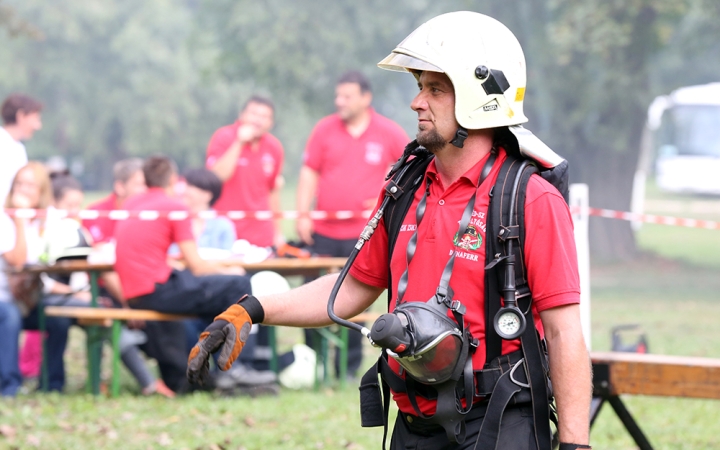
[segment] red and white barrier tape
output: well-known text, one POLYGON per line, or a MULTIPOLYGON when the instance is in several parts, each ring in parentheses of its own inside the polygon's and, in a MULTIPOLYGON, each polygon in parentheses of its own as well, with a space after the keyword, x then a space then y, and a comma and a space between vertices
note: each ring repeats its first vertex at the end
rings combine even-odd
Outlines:
MULTIPOLYGON (((716 230, 720 230, 720 222, 715 221, 673 217, 648 214, 643 214, 596 208, 588 208, 588 215, 606 218, 646 223, 685 227, 692 228, 699 228, 716 230)), ((579 207, 572 207, 572 212, 576 214, 581 212, 579 207)))
MULTIPOLYGON (((720 230, 720 222, 714 221, 643 214, 596 208, 588 208, 588 215, 613 219, 674 226, 720 230)), ((116 210, 103 211, 93 210, 81 210, 74 217, 84 220, 93 220, 101 218, 108 218, 112 220, 126 220, 132 218, 149 221, 164 218, 171 220, 184 220, 192 215, 186 211, 138 211, 116 210)), ((232 220, 255 219, 259 220, 282 219, 296 219, 302 216, 298 211, 285 211, 277 213, 270 211, 204 211, 197 214, 198 217, 207 219, 224 216, 232 220)), ((334 219, 341 220, 356 218, 368 219, 372 211, 311 211, 306 216, 316 220, 334 219)), ((43 218, 48 215, 47 210, 25 209, 4 209, 6 214, 23 218, 43 218)), ((53 216, 61 218, 70 217, 66 211, 53 210, 53 216)), ((580 213, 580 207, 572 207, 572 212, 576 214, 580 213)))
MULTIPOLYGON (((114 210, 82 210, 72 216, 65 210, 54 210, 50 213, 43 209, 4 209, 4 212, 10 216, 30 219, 37 218, 44 218, 50 215, 59 218, 73 217, 83 220, 94 220, 107 217, 111 220, 126 220, 132 218, 143 220, 156 220, 160 218, 166 218, 172 221, 185 220, 193 215, 187 211, 152 211, 148 210, 142 211, 114 210)), ((325 211, 312 211, 304 215, 296 211, 285 211, 277 213, 270 211, 221 211, 207 210, 194 215, 199 218, 209 219, 222 216, 227 217, 232 220, 255 219, 260 220, 283 219, 295 219, 304 216, 317 220, 333 219, 342 220, 357 218, 369 219, 372 211, 335 211, 331 212, 325 211)))

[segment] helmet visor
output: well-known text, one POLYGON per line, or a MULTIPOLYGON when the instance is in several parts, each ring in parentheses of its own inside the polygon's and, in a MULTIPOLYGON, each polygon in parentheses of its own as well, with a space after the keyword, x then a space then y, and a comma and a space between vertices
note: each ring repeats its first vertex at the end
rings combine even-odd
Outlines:
POLYGON ((443 70, 436 66, 420 59, 401 53, 393 52, 377 64, 381 69, 403 72, 414 70, 421 71, 444 72, 443 70))
POLYGON ((444 382, 450 378, 460 356, 462 346, 461 333, 457 330, 448 330, 429 343, 422 349, 414 354, 402 357, 388 350, 388 354, 394 358, 414 379, 426 384, 435 384, 444 382))

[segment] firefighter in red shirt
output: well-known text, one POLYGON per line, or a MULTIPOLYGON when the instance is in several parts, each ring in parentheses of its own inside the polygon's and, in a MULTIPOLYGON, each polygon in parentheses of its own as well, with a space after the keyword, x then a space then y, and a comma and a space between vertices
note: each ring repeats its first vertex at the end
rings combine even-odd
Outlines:
MULTIPOLYGON (((485 300, 498 294, 485 288, 484 272, 492 270, 479 239, 491 242, 488 208, 504 189, 492 189, 507 161, 513 161, 498 139, 512 133, 520 144, 519 125, 527 121, 522 109, 526 82, 524 54, 512 31, 496 20, 475 12, 456 12, 438 16, 419 27, 378 64, 381 68, 413 73, 420 91, 410 105, 418 117, 417 143, 433 156, 424 173, 390 254, 384 215, 371 238, 362 248, 335 298, 334 311, 342 318, 354 317, 374 302, 389 284, 390 310, 401 332, 390 335, 403 337, 389 354, 389 371, 381 371, 399 408, 390 448, 549 450, 551 446, 547 396, 538 403, 545 408, 545 423, 539 420, 534 387, 547 388, 540 346, 526 350, 526 338, 537 340, 536 333, 545 338, 549 357, 549 371, 557 408, 560 450, 588 449, 591 388, 590 362, 581 331, 579 309, 579 283, 570 212, 558 190, 537 175, 530 176, 525 196, 523 265, 527 275, 528 322, 520 343, 512 323, 485 323, 485 300), (493 327, 503 339, 501 356, 486 362, 484 347, 493 327), (405 347, 421 345, 424 352, 405 354, 405 347), (434 320, 419 321, 428 317, 422 310, 431 311, 434 320), (455 384, 455 373, 459 366, 461 383, 455 384), (462 349, 450 345, 462 341, 462 349), (543 378, 535 385, 535 374, 543 378)), ((247 297, 218 317, 189 355, 188 377, 201 380, 206 374, 208 354, 219 350, 230 358, 241 351, 243 342, 227 338, 229 332, 253 323, 299 326, 321 326, 330 322, 326 301, 340 275, 329 275, 287 293, 259 298, 247 297)), ((373 389, 377 390, 377 373, 370 373, 375 385, 362 383, 374 401, 373 389)), ((365 413, 373 426, 383 424, 365 413)), ((382 403, 364 403, 361 411, 382 403)), ((389 196, 398 190, 389 185, 389 196)))

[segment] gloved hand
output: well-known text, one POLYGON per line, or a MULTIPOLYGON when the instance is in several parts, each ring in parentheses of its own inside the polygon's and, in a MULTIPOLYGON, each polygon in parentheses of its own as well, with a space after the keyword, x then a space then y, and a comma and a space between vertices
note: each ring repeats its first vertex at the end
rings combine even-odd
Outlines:
POLYGON ((200 335, 198 343, 192 348, 188 358, 187 378, 192 383, 204 384, 209 374, 209 359, 211 354, 221 350, 217 361, 221 370, 228 370, 239 355, 248 338, 253 323, 261 323, 264 318, 264 310, 255 296, 246 295, 218 316, 214 320, 200 335))

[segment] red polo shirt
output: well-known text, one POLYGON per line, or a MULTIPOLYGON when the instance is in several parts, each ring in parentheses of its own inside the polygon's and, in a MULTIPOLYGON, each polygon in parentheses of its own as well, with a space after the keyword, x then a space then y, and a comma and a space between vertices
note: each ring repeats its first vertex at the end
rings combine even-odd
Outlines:
MULTIPOLYGON (((485 361, 484 337, 485 333, 484 280, 486 221, 490 189, 494 184, 505 155, 501 150, 491 172, 481 186, 476 185, 487 156, 450 186, 443 186, 433 160, 425 173, 432 181, 425 214, 418 230, 418 247, 410 265, 409 282, 403 301, 427 301, 435 294, 442 272, 452 251, 457 252, 450 284, 456 296, 467 308, 466 318, 473 336, 481 342, 473 357, 474 370, 482 369, 485 361), (469 225, 476 232, 466 234, 456 247, 453 243, 463 211, 472 193, 478 189, 472 218, 469 225)), ((539 176, 532 176, 528 184, 525 213, 526 237, 524 256, 528 272, 529 287, 533 293, 533 310, 537 328, 543 334, 538 312, 558 306, 579 303, 579 278, 571 215, 565 202, 557 190, 539 176)), ((357 280, 372 286, 387 287, 387 234, 382 224, 377 229, 371 240, 365 244, 350 272, 357 280)), ((416 227, 415 211, 425 189, 417 189, 414 202, 404 220, 391 261, 392 278, 394 282, 392 297, 396 298, 397 282, 407 267, 406 246, 416 227)), ((400 410, 411 414, 415 414, 406 394, 392 393, 400 410)), ((434 413, 434 403, 418 397, 419 406, 424 414, 434 413)), ((518 341, 503 341, 503 354, 518 350, 518 341)), ((399 365, 390 357, 391 367, 399 373, 399 365)), ((390 311, 396 307, 393 300, 390 311)))
MULTIPOLYGON (((158 218, 154 220, 143 220, 136 218, 118 221, 115 230, 115 237, 117 244, 115 269, 119 276, 124 296, 129 299, 154 292, 156 283, 162 284, 168 280, 172 269, 167 263, 167 252, 171 244, 194 239, 190 217, 179 221, 166 218, 158 218)), ((146 193, 133 197, 126 202, 125 207, 128 211, 188 211, 187 207, 179 201, 171 198, 160 188, 150 188, 146 193)))
MULTIPOLYGON (((269 195, 275 188, 276 178, 281 174, 284 157, 284 150, 279 140, 267 132, 260 139, 257 150, 249 144, 242 147, 233 175, 223 185, 221 196, 215 204, 214 209, 218 211, 240 210, 245 211, 270 211, 269 195)), ((243 219, 234 221, 238 239, 245 239, 256 246, 273 246, 275 228, 272 220, 243 219)), ((236 140, 241 121, 222 127, 213 134, 207 147, 206 166, 210 169, 236 140)))
MULTIPOLYGON (((317 193, 316 209, 320 211, 362 211, 372 208, 367 205, 367 201, 376 199, 377 192, 382 186, 390 165, 397 161, 410 139, 399 125, 371 109, 371 120, 367 129, 361 136, 354 138, 348 132, 343 121, 335 114, 323 118, 314 128, 308 140, 304 155, 304 165, 319 173, 317 193)), ((334 219, 314 221, 314 230, 319 234, 335 239, 351 239, 357 237, 368 220, 360 217, 342 220, 334 219)))
MULTIPOLYGON (((96 219, 84 219, 82 222, 83 226, 89 231, 93 239, 93 242, 97 244, 107 242, 113 238, 115 226, 117 221, 112 220, 108 217, 99 217, 96 219)), ((87 209, 91 210, 108 211, 117 209, 117 197, 114 192, 107 197, 97 202, 90 205, 87 209)))

